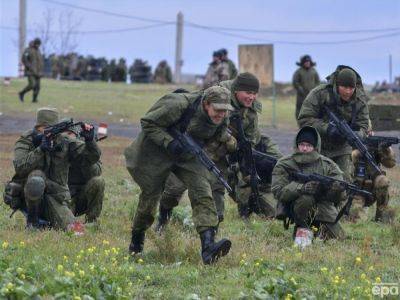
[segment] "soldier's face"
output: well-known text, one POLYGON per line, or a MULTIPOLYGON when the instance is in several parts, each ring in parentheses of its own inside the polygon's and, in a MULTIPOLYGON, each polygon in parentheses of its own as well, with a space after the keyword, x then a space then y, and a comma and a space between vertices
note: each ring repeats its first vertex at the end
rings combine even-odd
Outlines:
POLYGON ((245 107, 251 107, 253 103, 257 98, 257 94, 256 92, 244 91, 239 91, 235 92, 236 99, 245 107))
POLYGON ((301 153, 308 153, 314 151, 314 146, 311 144, 306 142, 302 142, 298 144, 298 148, 301 153))
POLYGON ((224 109, 215 109, 212 104, 205 102, 204 103, 204 109, 207 113, 210 118, 214 124, 221 124, 228 114, 228 111, 224 109))
POLYGON ((39 125, 41 126, 36 126, 35 128, 38 132, 43 133, 45 128, 45 126, 43 125, 39 125))
POLYGON ((311 67, 311 62, 310 61, 306 61, 303 65, 304 67, 308 69, 309 68, 311 67))
POLYGON ((340 96, 341 99, 345 101, 349 101, 354 93, 355 89, 355 88, 352 87, 338 86, 338 92, 340 96))

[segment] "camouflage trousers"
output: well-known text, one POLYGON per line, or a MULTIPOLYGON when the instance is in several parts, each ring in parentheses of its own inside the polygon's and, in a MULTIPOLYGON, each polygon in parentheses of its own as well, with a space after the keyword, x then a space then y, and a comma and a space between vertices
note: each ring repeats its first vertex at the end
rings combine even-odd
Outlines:
POLYGON ((314 197, 309 195, 302 195, 293 202, 290 209, 295 225, 295 231, 297 227, 313 229, 313 225, 318 231, 317 234, 323 239, 329 239, 333 238, 342 239, 345 237, 345 234, 339 223, 324 222, 317 219, 317 208, 314 197))
POLYGON ((139 186, 141 191, 137 208, 134 218, 132 232, 138 232, 145 231, 153 224, 157 208, 159 202, 167 180, 171 172, 188 187, 188 193, 191 204, 193 220, 195 226, 198 234, 210 228, 214 228, 218 225, 218 221, 216 209, 212 196, 212 192, 210 182, 210 178, 203 174, 209 173, 205 170, 200 171, 199 168, 204 168, 195 160, 189 160, 191 161, 177 162, 171 166, 167 161, 163 166, 162 164, 155 168, 146 165, 141 168, 128 168, 128 170, 134 180, 139 186))
POLYGON ((342 155, 334 157, 328 157, 331 159, 337 164, 340 169, 344 174, 344 180, 348 182, 353 182, 353 179, 354 165, 352 161, 351 156, 350 154, 344 154, 346 155, 342 155))
POLYGON ((70 194, 68 188, 60 185, 46 178, 45 174, 39 170, 35 170, 30 173, 24 186, 24 198, 27 208, 38 205, 39 207, 39 217, 49 222, 52 227, 64 230, 66 230, 69 224, 73 223, 75 221, 75 217, 69 207, 70 200, 70 194), (45 183, 45 188, 41 197, 36 197, 37 191, 36 192, 37 184, 41 180, 45 183), (35 193, 35 197, 31 196, 35 193))
POLYGON ((100 215, 102 210, 103 201, 104 197, 105 183, 104 179, 100 176, 97 176, 90 179, 86 184, 82 185, 70 185, 69 187, 72 199, 71 204, 71 209, 76 217, 85 214, 85 218, 86 222, 92 222, 96 220, 100 215))
POLYGON ((40 76, 28 75, 28 85, 19 93, 24 94, 30 91, 31 90, 33 90, 33 100, 36 101, 38 95, 40 90, 40 76))
MULTIPOLYGON (((165 187, 160 202, 160 206, 165 209, 172 209, 178 205, 184 193, 187 189, 184 183, 180 180, 171 172, 166 182, 165 187)), ((224 201, 225 188, 219 181, 215 179, 211 184, 212 193, 213 199, 215 203, 217 214, 219 218, 224 216, 224 212, 225 208, 224 201)))

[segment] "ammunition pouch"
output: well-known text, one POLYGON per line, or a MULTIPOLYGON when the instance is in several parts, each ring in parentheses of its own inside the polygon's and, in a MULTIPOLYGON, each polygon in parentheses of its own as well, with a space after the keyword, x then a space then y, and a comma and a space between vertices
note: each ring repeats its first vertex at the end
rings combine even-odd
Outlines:
POLYGON ((6 205, 10 206, 10 208, 14 210, 19 208, 22 207, 23 201, 23 186, 20 184, 11 181, 6 183, 3 196, 4 202, 6 205))

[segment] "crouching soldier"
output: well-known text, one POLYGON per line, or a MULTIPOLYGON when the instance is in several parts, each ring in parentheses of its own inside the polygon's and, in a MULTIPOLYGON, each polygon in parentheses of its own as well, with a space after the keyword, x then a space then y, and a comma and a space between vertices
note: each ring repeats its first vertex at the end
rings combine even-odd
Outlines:
MULTIPOLYGON (((82 161, 78 160, 72 162, 69 170, 68 181, 68 185, 72 199, 71 204, 71 208, 75 216, 85 215, 85 223, 96 223, 101 213, 103 203, 105 186, 105 182, 102 176, 102 164, 95 152, 92 160, 88 160, 82 161)), ((72 134, 76 137, 81 133, 80 128, 75 128, 72 134)))
POLYGON ((135 181, 140 186, 141 192, 137 209, 133 220, 132 235, 129 251, 135 253, 142 252, 145 238, 145 231, 154 223, 154 216, 168 176, 172 173, 188 187, 189 198, 191 202, 194 223, 201 240, 201 252, 203 263, 208 264, 215 262, 218 258, 227 254, 231 246, 231 242, 226 239, 215 242, 216 228, 218 224, 217 212, 212 195, 210 176, 213 176, 195 155, 188 153, 175 132, 186 133, 200 146, 225 134, 227 130, 228 112, 231 108, 229 90, 221 87, 211 87, 203 91, 188 93, 172 93, 166 95, 156 102, 141 120, 142 129, 137 138, 125 151, 125 156, 128 170, 135 181))
MULTIPOLYGON (((353 150, 352 154, 352 158, 355 168, 355 172, 354 176, 356 184, 361 188, 371 192, 373 196, 368 199, 365 199, 360 196, 353 200, 353 205, 350 216, 356 219, 360 217, 363 207, 372 205, 376 202, 376 208, 375 221, 379 221, 385 223, 390 223, 394 218, 394 210, 388 207, 388 203, 390 198, 389 192, 390 180, 383 171, 382 174, 378 174, 371 168, 369 164, 365 162, 358 150, 353 150)), ((384 143, 372 143, 367 141, 372 138, 373 140, 374 136, 366 138, 366 142, 369 151, 374 157, 376 162, 379 166, 383 166, 387 168, 393 168, 396 164, 395 154, 392 148, 384 143)))
POLYGON ((319 153, 321 145, 320 137, 317 131, 312 127, 306 126, 299 131, 295 139, 294 152, 292 155, 281 158, 277 163, 273 171, 272 178, 272 191, 280 207, 284 207, 285 217, 295 223, 295 243, 303 247, 311 244, 313 235, 312 229, 317 229, 319 236, 324 239, 333 238, 344 238, 344 233, 339 224, 335 222, 338 212, 335 205, 345 199, 345 193, 340 185, 335 183, 326 190, 318 181, 312 181, 305 183, 301 183, 293 179, 293 173, 300 172, 306 174, 314 173, 342 180, 343 176, 341 170, 333 161, 319 153))
POLYGON ((71 198, 68 187, 68 171, 72 161, 90 161, 94 163, 100 156, 100 151, 93 141, 95 131, 91 125, 83 124, 83 133, 85 142, 70 137, 67 133, 63 132, 55 135, 51 134, 43 135, 45 128, 57 124, 58 120, 58 112, 51 108, 43 108, 38 110, 36 124, 34 128, 22 134, 15 145, 13 162, 16 173, 11 181, 12 189, 6 188, 6 192, 12 190, 12 209, 19 209, 27 215, 27 228, 40 228, 39 219, 46 221, 51 227, 65 230, 82 231, 83 227, 78 223, 69 207, 71 198), (16 192, 15 186, 20 186, 20 193, 16 192))

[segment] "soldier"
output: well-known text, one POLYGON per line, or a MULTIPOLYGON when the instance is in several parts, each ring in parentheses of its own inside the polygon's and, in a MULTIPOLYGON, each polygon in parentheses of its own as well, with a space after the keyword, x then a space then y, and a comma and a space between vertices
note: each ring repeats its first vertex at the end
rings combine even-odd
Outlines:
POLYGON ((28 84, 23 90, 19 92, 19 98, 22 103, 24 100, 24 95, 31 90, 33 90, 33 95, 32 102, 36 102, 39 100, 37 99, 40 89, 40 78, 42 77, 43 67, 43 58, 39 48, 41 44, 41 40, 39 38, 35 38, 30 44, 29 42, 29 47, 24 50, 22 58, 22 62, 25 68, 25 74, 28 78, 28 84))
POLYGON ((120 82, 126 82, 127 78, 127 68, 125 59, 121 58, 120 58, 118 63, 116 67, 115 74, 115 80, 113 81, 120 82))
POLYGON ((207 88, 218 83, 218 82, 226 80, 229 78, 229 72, 227 63, 221 63, 221 55, 218 51, 214 51, 216 52, 213 52, 213 61, 210 63, 208 68, 204 79, 203 88, 207 88))
POLYGON ((73 138, 66 133, 59 134, 52 136, 43 134, 45 128, 58 123, 58 112, 51 108, 40 108, 37 113, 37 120, 34 129, 23 133, 15 145, 13 165, 15 169, 15 174, 11 182, 13 199, 12 209, 20 209, 27 212, 27 228, 39 228, 39 218, 48 221, 52 227, 65 230, 70 229, 74 231, 76 222, 74 215, 68 206, 71 199, 68 187, 68 170, 72 161, 90 162, 95 163, 100 158, 100 151, 93 139, 94 135, 93 126, 85 124, 82 132, 85 142, 73 138))
POLYGON ((222 61, 227 63, 228 64, 229 76, 229 80, 233 79, 237 76, 238 72, 236 67, 234 63, 231 59, 228 58, 228 53, 227 49, 223 48, 218 51, 221 53, 221 59, 222 61))
POLYGON ((365 101, 365 94, 362 87, 361 78, 352 68, 340 65, 333 74, 330 74, 328 83, 320 85, 309 93, 304 102, 300 111, 298 122, 301 127, 307 125, 312 126, 317 129, 322 139, 322 148, 321 153, 336 162, 340 169, 344 172, 344 176, 347 181, 351 182, 353 170, 351 158, 351 154, 352 148, 341 134, 333 123, 330 123, 325 107, 329 108, 339 117, 345 119, 360 138, 365 138, 367 133, 369 122, 369 114, 367 105, 365 101))
MULTIPOLYGON (((177 206, 182 198, 184 193, 187 189, 184 183, 181 181, 172 173, 168 178, 160 201, 158 221, 156 228, 157 231, 161 231, 168 222, 172 214, 173 208, 177 206)), ((219 139, 209 141, 204 145, 204 149, 209 156, 216 164, 218 168, 226 177, 227 173, 228 163, 226 157, 227 153, 231 153, 236 150, 236 140, 230 133, 226 132, 225 134, 218 137, 219 139)), ((224 202, 225 188, 215 177, 211 177, 211 186, 213 198, 216 206, 218 220, 218 224, 224 220, 224 215, 225 207, 224 202)))
POLYGON ((295 63, 300 67, 294 73, 292 82, 295 89, 297 93, 296 104, 296 109, 295 116, 297 121, 300 111, 301 107, 306 97, 312 89, 319 85, 320 81, 318 73, 314 67, 316 63, 312 61, 311 57, 309 55, 305 55, 300 58, 300 62, 295 63))
MULTIPOLYGON (((381 174, 376 174, 376 173, 362 158, 358 150, 353 150, 352 155, 352 160, 355 166, 355 170, 354 175, 356 184, 361 188, 365 190, 370 191, 373 195, 371 199, 365 199, 360 196, 353 200, 353 205, 350 212, 350 216, 356 219, 360 217, 362 213, 361 212, 365 206, 371 206, 376 202, 376 208, 375 221, 386 223, 390 223, 394 218, 394 211, 387 206, 390 199, 389 190, 390 182, 385 173, 381 174)), ((393 168, 396 164, 395 154, 392 148, 383 143, 375 147, 369 146, 368 149, 375 159, 377 163, 382 165, 387 168, 393 168)))
MULTIPOLYGON (((261 113, 262 107, 261 103, 257 101, 259 89, 259 81, 252 73, 240 73, 234 80, 223 81, 219 85, 228 89, 231 91, 231 104, 234 109, 231 115, 239 114, 242 120, 245 137, 251 142, 252 147, 277 158, 281 157, 281 153, 276 145, 269 137, 261 135, 258 125, 258 113, 261 113)), ((249 199, 251 192, 249 185, 249 177, 245 174, 239 173, 239 168, 233 165, 230 169, 231 186, 235 192, 231 195, 237 203, 239 214, 242 218, 247 219, 250 215, 249 199)), ((269 179, 262 182, 260 188, 261 196, 259 200, 262 214, 268 217, 273 217, 275 214, 275 201, 271 193, 269 179)), ((238 132, 234 125, 230 123, 230 128, 234 137, 238 139, 238 132)))
POLYGON ((207 141, 216 139, 220 136, 226 134, 228 118, 227 113, 230 108, 229 100, 230 96, 229 90, 219 87, 212 87, 202 91, 191 93, 172 93, 166 95, 156 102, 153 106, 141 120, 142 130, 137 138, 125 151, 125 156, 128 170, 133 178, 140 187, 141 191, 132 229, 132 236, 129 251, 135 253, 142 253, 145 236, 145 231, 152 225, 157 204, 160 199, 165 182, 172 171, 187 187, 193 211, 193 218, 196 229, 200 236, 202 248, 202 259, 205 264, 213 263, 220 257, 225 255, 230 251, 231 242, 225 238, 215 243, 215 229, 218 223, 217 215, 210 184, 210 173, 199 161, 196 157, 186 152, 179 140, 173 138, 166 130, 172 126, 186 132, 201 144, 207 141))
POLYGON ((272 178, 272 192, 280 204, 287 208, 284 210, 290 214, 284 217, 290 218, 295 224, 295 244, 304 247, 311 244, 313 234, 312 229, 313 225, 317 229, 320 237, 324 239, 331 238, 344 238, 344 233, 339 224, 334 222, 339 212, 335 206, 345 198, 345 193, 340 184, 334 183, 327 191, 319 182, 311 181, 303 184, 297 182, 292 179, 291 173, 296 172, 301 172, 305 174, 315 173, 342 180, 342 173, 336 164, 328 158, 320 154, 321 140, 317 131, 313 127, 305 126, 297 133, 294 143, 294 154, 280 158, 273 171, 272 178))
POLYGON ((157 66, 154 72, 154 82, 161 84, 170 83, 172 82, 172 74, 171 69, 166 60, 162 60, 157 66))
MULTIPOLYGON (((72 162, 69 169, 68 184, 72 200, 71 201, 71 209, 75 216, 79 216, 85 214, 85 223, 91 223, 96 224, 101 213, 104 196, 105 184, 104 178, 102 176, 102 164, 100 160, 94 161, 98 157, 94 157, 93 160, 81 161, 77 160, 72 162)), ((71 132, 74 138, 78 137, 81 131, 81 127, 75 128, 71 132)))

